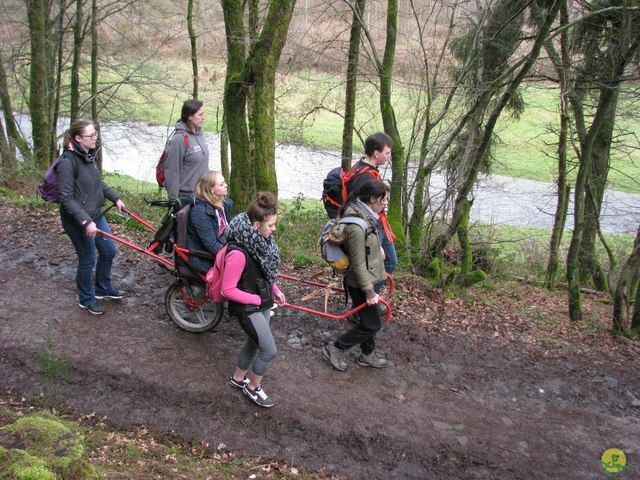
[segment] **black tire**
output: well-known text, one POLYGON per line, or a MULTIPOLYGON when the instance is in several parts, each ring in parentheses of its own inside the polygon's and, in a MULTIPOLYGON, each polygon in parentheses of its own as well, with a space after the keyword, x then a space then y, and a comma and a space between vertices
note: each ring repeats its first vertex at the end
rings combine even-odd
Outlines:
MULTIPOLYGON (((168 289, 165 296, 165 306, 168 316, 177 326, 186 331, 200 333, 208 331, 216 327, 220 322, 223 316, 224 306, 222 303, 215 303, 209 300, 204 303, 199 307, 192 309, 188 307, 181 296, 177 286, 174 282, 168 289)), ((190 282, 184 281, 182 287, 190 298, 199 299, 203 298, 206 293, 206 288, 205 284, 197 282, 190 282)))

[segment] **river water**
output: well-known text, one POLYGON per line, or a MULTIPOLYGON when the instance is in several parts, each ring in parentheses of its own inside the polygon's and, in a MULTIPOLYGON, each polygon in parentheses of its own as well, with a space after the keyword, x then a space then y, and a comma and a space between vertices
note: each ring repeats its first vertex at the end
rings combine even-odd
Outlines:
MULTIPOLYGON (((494 175, 481 178, 473 192, 474 202, 470 218, 488 223, 545 228, 552 228, 556 202, 554 184, 524 179, 494 175)), ((144 181, 155 182, 155 167, 171 128, 152 126, 142 123, 130 123, 108 122, 101 126, 103 145, 103 168, 107 171, 122 173, 144 181)), ((329 170, 340 164, 341 153, 294 145, 278 144, 276 148, 276 169, 280 198, 290 199, 300 195, 309 198, 320 199, 322 190, 322 181, 329 170)), ((640 222, 640 195, 614 191, 606 191, 601 220, 601 229, 606 232, 635 234, 640 222)), ((210 169, 220 170, 220 142, 218 134, 206 132, 205 136, 210 150, 210 169)), ((430 185, 430 192, 436 199, 444 184, 443 177, 433 176, 430 185)), ((30 124, 28 117, 21 117, 21 127, 26 135, 30 132, 30 124)), ((569 208, 568 228, 573 225, 573 203, 569 208)), ((63 122, 60 126, 61 131, 68 127, 63 122)), ((390 170, 382 173, 390 177, 390 170)))

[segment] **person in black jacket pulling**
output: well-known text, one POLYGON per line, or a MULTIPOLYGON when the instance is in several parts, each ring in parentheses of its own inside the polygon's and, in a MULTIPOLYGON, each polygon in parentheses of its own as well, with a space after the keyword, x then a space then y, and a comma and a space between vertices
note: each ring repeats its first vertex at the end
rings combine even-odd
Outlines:
MULTIPOLYGON (((206 171, 199 179, 196 185, 194 205, 189 212, 187 246, 190 251, 199 251, 204 252, 214 257, 226 242, 226 230, 231 220, 231 208, 234 202, 226 197, 228 187, 224 176, 219 171, 206 171)), ((189 255, 189 264, 198 271, 206 274, 213 265, 215 260, 196 255, 189 255)))
POLYGON ((97 133, 92 123, 85 120, 77 120, 71 124, 70 128, 65 132, 63 140, 63 153, 57 167, 61 222, 65 233, 70 237, 78 257, 76 280, 79 306, 92 314, 98 315, 104 313, 104 309, 97 300, 107 298, 118 299, 124 297, 124 292, 113 288, 111 281, 111 271, 116 252, 115 241, 96 234, 98 230, 111 233, 109 225, 101 211, 105 198, 115 203, 120 212, 126 209, 116 190, 104 184, 96 161, 97 151, 97 133), (95 267, 95 289, 91 278, 95 267), (96 260, 96 249, 98 253, 96 260))

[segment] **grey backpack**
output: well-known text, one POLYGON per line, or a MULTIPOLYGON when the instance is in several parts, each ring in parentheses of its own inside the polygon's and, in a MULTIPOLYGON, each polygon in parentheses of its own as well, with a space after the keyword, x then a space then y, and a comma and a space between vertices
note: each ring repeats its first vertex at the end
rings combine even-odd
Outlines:
POLYGON ((350 265, 349 257, 342 246, 346 237, 346 233, 345 224, 355 224, 362 228, 366 238, 368 231, 368 224, 364 219, 357 217, 346 217, 338 219, 338 218, 329 220, 324 226, 319 237, 319 244, 322 257, 332 267, 335 274, 340 277, 344 277, 350 265))

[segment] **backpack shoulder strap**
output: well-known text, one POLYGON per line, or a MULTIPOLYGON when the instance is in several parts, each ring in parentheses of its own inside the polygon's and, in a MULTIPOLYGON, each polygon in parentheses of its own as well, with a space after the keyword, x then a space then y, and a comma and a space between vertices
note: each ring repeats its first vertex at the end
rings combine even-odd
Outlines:
POLYGON ((338 222, 338 223, 343 224, 353 224, 357 225, 361 227, 366 236, 368 232, 368 223, 363 219, 359 217, 358 217, 349 216, 341 218, 338 222))
POLYGON ((189 144, 189 138, 188 133, 183 130, 175 130, 183 136, 184 144, 185 148, 188 148, 189 144))
POLYGON ((352 181, 356 177, 362 174, 367 173, 371 174, 374 180, 381 180, 380 174, 378 170, 372 166, 368 164, 363 162, 364 163, 358 163, 353 166, 348 171, 344 173, 342 178, 343 194, 346 195, 348 188, 348 183, 352 181))
MULTIPOLYGON (((348 224, 353 224, 357 225, 361 227, 364 233, 365 237, 365 243, 367 237, 369 234, 368 223, 363 219, 359 217, 354 217, 348 216, 340 219, 337 223, 348 224)), ((366 247, 366 251, 365 260, 368 269, 369 263, 369 256, 370 252, 368 247, 366 247)))
POLYGON ((78 169, 78 162, 74 155, 70 154, 68 155, 69 150, 64 150, 63 152, 54 163, 56 169, 59 162, 62 157, 68 158, 72 165, 74 174, 74 177, 76 180, 79 174, 78 169))
POLYGON ((178 130, 174 129, 168 137, 166 141, 165 149, 166 148, 168 148, 169 143, 172 137, 177 133, 181 134, 183 136, 184 144, 185 148, 188 148, 189 144, 189 140, 188 133, 183 130, 178 130))
POLYGON ((174 130, 174 135, 176 132, 181 134, 183 136, 185 152, 184 152, 182 160, 183 166, 185 162, 185 160, 186 152, 189 146, 189 138, 188 133, 183 130, 174 130))

